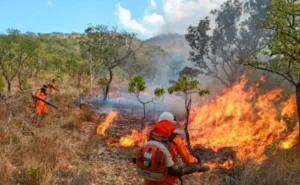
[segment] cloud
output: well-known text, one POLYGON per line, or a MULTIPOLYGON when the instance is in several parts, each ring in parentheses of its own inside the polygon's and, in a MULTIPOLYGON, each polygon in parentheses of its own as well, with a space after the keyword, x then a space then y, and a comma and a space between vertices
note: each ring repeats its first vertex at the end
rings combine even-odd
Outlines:
POLYGON ((225 2, 225 0, 164 0, 163 6, 164 18, 165 18, 167 23, 165 27, 165 31, 172 31, 180 33, 185 33, 189 25, 194 25, 198 24, 199 20, 204 18, 210 14, 209 12, 213 9, 219 8, 221 4, 225 2))
POLYGON ((165 24, 165 20, 164 19, 161 15, 154 13, 153 13, 149 15, 145 15, 142 20, 142 22, 144 25, 148 25, 153 27, 154 25, 154 27, 158 26, 159 27, 164 25, 165 24))
POLYGON ((47 2, 48 6, 52 6, 52 0, 48 0, 47 2))
POLYGON ((160 15, 155 13, 149 14, 148 15, 148 11, 146 8, 145 14, 141 20, 139 22, 131 17, 131 15, 130 11, 126 9, 119 4, 117 4, 117 10, 116 15, 117 15, 120 22, 124 27, 148 37, 152 36, 158 33, 161 28, 165 23, 165 22, 164 18, 160 15))
POLYGON ((117 8, 118 8, 116 15, 118 16, 119 20, 123 26, 132 29, 134 31, 141 32, 139 33, 145 34, 145 33, 147 30, 139 23, 135 20, 131 18, 131 14, 130 11, 124 8, 119 4, 117 4, 117 8))
POLYGON ((157 6, 155 0, 150 0, 151 6, 156 7, 157 6))
MULTIPOLYGON (((121 24, 126 28, 143 35, 143 36, 150 37, 160 33, 167 32, 185 34, 189 25, 197 25, 200 19, 204 19, 205 17, 210 15, 210 11, 217 8, 220 8, 220 5, 224 3, 227 0, 162 0, 162 14, 154 13, 149 14, 149 7, 145 10, 145 14, 141 19, 137 20, 132 18, 130 11, 124 8, 119 4, 117 4, 117 15, 121 24)), ((150 0, 151 6, 157 6, 155 0, 150 0)), ((213 20, 211 24, 214 24, 213 20)))

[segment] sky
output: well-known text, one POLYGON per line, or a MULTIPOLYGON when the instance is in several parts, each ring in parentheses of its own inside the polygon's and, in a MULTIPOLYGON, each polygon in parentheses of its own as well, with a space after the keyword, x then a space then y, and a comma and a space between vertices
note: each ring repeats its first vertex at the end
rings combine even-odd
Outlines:
POLYGON ((82 33, 89 24, 96 25, 100 24, 119 27, 119 29, 137 33, 140 39, 146 39, 162 33, 178 33, 182 34, 186 33, 188 25, 197 25, 200 20, 209 15, 210 10, 217 8, 226 0, 0 0, 0 15, 2 18, 0 22, 0 32, 5 32, 6 29, 11 28, 22 30, 22 32, 29 31, 40 33, 60 32, 67 33, 77 32, 82 33))

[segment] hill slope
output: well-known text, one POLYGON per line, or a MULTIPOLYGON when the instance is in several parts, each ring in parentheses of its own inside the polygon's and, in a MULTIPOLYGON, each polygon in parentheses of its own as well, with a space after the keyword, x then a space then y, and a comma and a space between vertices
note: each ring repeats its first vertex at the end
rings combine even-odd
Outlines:
POLYGON ((154 45, 159 46, 163 49, 171 53, 175 53, 181 55, 185 57, 188 57, 189 55, 190 47, 185 39, 184 35, 173 33, 169 34, 162 34, 151 38, 145 41, 146 43, 154 45))

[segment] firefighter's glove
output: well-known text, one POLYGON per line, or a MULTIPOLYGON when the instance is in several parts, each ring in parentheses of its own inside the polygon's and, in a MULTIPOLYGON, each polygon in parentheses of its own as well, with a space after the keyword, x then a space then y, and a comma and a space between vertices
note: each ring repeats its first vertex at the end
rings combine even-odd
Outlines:
POLYGON ((197 154, 193 154, 194 157, 198 160, 197 164, 200 164, 201 162, 200 156, 197 154))
POLYGON ((197 172, 206 172, 210 170, 210 167, 206 165, 198 164, 197 165, 197 172))

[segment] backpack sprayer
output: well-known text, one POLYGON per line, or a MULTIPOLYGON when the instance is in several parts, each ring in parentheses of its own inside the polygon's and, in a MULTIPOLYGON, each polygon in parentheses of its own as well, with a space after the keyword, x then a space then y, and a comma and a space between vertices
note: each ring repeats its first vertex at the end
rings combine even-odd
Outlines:
POLYGON ((136 158, 132 159, 132 162, 136 165, 139 176, 145 179, 153 181, 160 181, 164 180, 167 174, 171 174, 177 177, 181 181, 181 185, 183 184, 182 176, 190 174, 197 172, 205 172, 211 169, 207 166, 201 165, 199 160, 198 164, 188 164, 182 167, 179 167, 175 165, 169 152, 170 148, 170 142, 174 143, 173 139, 178 135, 174 133, 169 137, 164 136, 156 134, 153 132, 151 132, 149 141, 137 152, 136 158))

